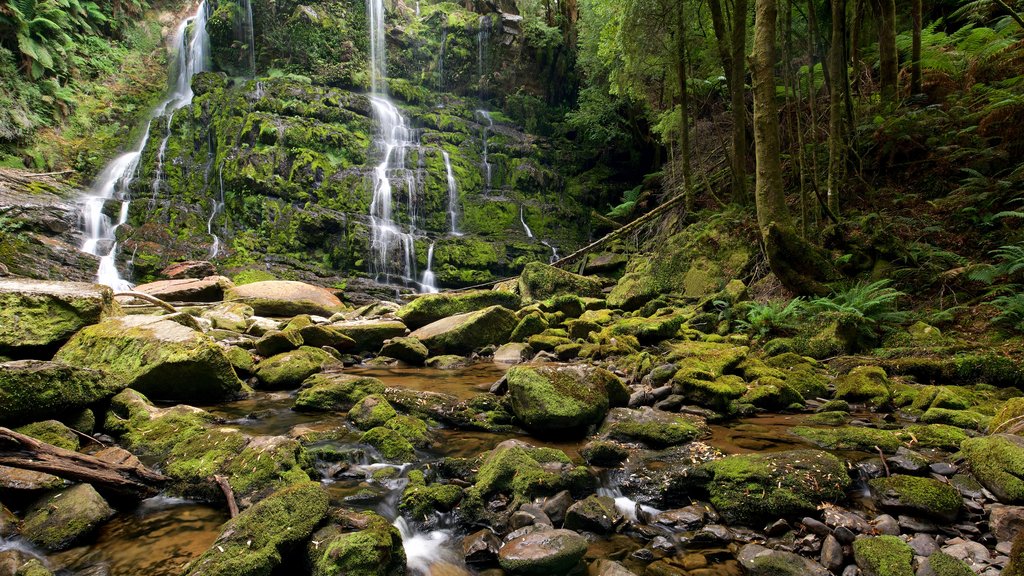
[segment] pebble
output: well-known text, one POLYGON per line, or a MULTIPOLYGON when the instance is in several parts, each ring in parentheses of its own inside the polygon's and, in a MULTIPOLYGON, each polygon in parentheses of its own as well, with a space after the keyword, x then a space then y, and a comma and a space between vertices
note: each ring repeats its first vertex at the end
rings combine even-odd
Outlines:
POLYGON ((934 553, 938 548, 935 538, 927 534, 917 534, 908 543, 916 555, 927 557, 934 553))
POLYGON ((891 516, 887 514, 884 514, 877 517, 873 522, 875 529, 879 534, 888 535, 899 535, 901 532, 899 522, 891 516))
POLYGON ((809 517, 805 517, 801 521, 802 526, 809 532, 822 536, 830 535, 831 531, 827 525, 815 519, 809 517))
POLYGON ((843 544, 846 545, 852 544, 856 538, 856 534, 852 531, 846 527, 840 526, 832 533, 838 541, 843 544))

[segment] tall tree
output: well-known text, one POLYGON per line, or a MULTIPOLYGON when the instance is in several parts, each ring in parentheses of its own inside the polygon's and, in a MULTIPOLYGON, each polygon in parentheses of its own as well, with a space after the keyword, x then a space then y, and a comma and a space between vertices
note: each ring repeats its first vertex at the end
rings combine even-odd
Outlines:
POLYGON ((747 120, 745 96, 746 92, 744 79, 746 70, 743 57, 746 51, 747 23, 749 9, 747 0, 736 0, 733 4, 731 27, 727 21, 723 8, 724 0, 709 0, 713 29, 716 37, 719 55, 728 86, 732 119, 732 143, 731 168, 733 200, 741 204, 748 202, 746 165, 747 149, 747 120))
POLYGON ((832 35, 829 56, 829 66, 831 70, 831 83, 829 95, 830 108, 829 119, 829 165, 827 199, 828 209, 834 214, 839 214, 840 189, 845 179, 846 145, 845 123, 843 117, 845 96, 849 88, 845 44, 846 34, 847 0, 831 0, 832 14, 832 35))
POLYGON ((895 102, 897 97, 898 67, 898 55, 896 43, 896 15, 895 0, 874 0, 879 19, 880 82, 882 101, 891 104, 895 102))
POLYGON ((922 46, 922 0, 911 0, 912 14, 912 34, 911 93, 916 94, 920 93, 922 89, 922 73, 921 68, 922 46))

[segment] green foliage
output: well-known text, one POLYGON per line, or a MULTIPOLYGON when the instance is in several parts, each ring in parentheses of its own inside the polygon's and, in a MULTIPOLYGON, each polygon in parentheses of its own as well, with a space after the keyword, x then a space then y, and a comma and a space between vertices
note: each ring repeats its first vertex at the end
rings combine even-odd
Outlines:
POLYGON ((1015 293, 1017 294, 1004 295, 997 298, 992 301, 992 305, 998 309, 999 313, 993 320, 993 324, 1010 332, 1024 333, 1024 293, 1015 293))
POLYGON ((909 313, 898 310, 898 299, 905 295, 890 286, 891 281, 886 279, 867 284, 861 283, 835 293, 830 296, 811 300, 806 303, 805 310, 808 315, 826 321, 834 321, 854 332, 860 342, 876 342, 883 332, 892 326, 905 322, 909 317, 909 313))
POLYGON ((797 328, 806 304, 804 300, 799 297, 787 303, 777 302, 769 302, 765 304, 755 303, 748 311, 745 319, 736 321, 740 329, 758 336, 763 337, 773 334, 785 334, 793 332, 797 328))
POLYGON ((607 216, 612 219, 625 218, 631 215, 636 204, 642 192, 642 186, 638 186, 624 193, 621 203, 614 207, 608 212, 607 216))

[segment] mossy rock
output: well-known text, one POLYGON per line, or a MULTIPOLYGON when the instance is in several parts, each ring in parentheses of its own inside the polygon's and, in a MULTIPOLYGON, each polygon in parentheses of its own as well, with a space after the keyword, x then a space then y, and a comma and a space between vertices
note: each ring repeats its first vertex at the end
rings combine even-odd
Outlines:
POLYGON ((146 316, 128 316, 109 319, 83 329, 73 336, 56 354, 55 360, 76 366, 105 371, 111 383, 129 387, 161 400, 199 402, 209 402, 237 398, 248 390, 238 378, 220 346, 200 332, 171 320, 146 316))
POLYGON ((384 426, 399 433, 404 438, 417 447, 425 447, 431 445, 431 440, 428 426, 426 422, 418 417, 407 415, 399 415, 390 419, 384 426))
POLYGON ((784 380, 786 384, 795 390, 805 399, 826 398, 830 395, 828 387, 829 383, 828 378, 816 372, 814 368, 809 364, 798 364, 785 371, 784 380))
POLYGON ((747 356, 749 349, 745 346, 735 346, 730 344, 692 341, 669 344, 669 353, 666 360, 679 366, 675 379, 694 378, 711 381, 727 373, 738 366, 747 356))
POLYGON ((672 393, 683 397, 686 401, 699 406, 703 406, 723 413, 727 411, 732 403, 748 392, 748 386, 741 377, 732 375, 718 377, 711 381, 695 378, 673 379, 672 393))
POLYGON ((803 396, 797 391, 782 380, 771 377, 762 377, 756 381, 744 395, 739 398, 739 402, 752 405, 758 408, 770 410, 784 410, 794 405, 802 406, 804 402, 803 396))
POLYGON ((918 424, 907 426, 895 431, 898 438, 906 444, 914 444, 927 448, 935 448, 953 452, 957 451, 963 441, 970 437, 963 429, 943 424, 918 424))
POLYGON ((892 385, 884 369, 876 366, 860 366, 853 369, 850 373, 836 378, 835 383, 836 391, 835 398, 854 402, 861 402, 874 406, 884 406, 892 401, 892 385))
POLYGON ((944 552, 939 550, 932 553, 925 561, 930 569, 929 573, 935 576, 974 576, 976 573, 963 562, 944 552))
POLYGON ((805 420, 806 423, 824 426, 831 426, 835 427, 845 425, 851 418, 851 414, 846 411, 822 411, 808 416, 805 420))
POLYGON ((382 394, 385 389, 384 384, 377 378, 345 374, 340 372, 322 372, 311 376, 304 381, 296 397, 293 409, 297 411, 348 411, 358 402, 370 394, 382 394))
POLYGON ((895 453, 901 444, 895 432, 873 428, 850 426, 845 426, 834 428, 814 428, 798 426, 791 429, 792 433, 821 447, 831 450, 854 450, 875 453, 877 448, 886 453, 895 453))
POLYGON ((587 550, 587 540, 575 532, 563 529, 552 529, 533 532, 509 541, 499 550, 499 563, 502 568, 512 574, 526 576, 542 576, 573 573, 583 558, 587 550))
POLYGON ((298 386, 315 373, 320 372, 332 366, 340 366, 340 364, 332 355, 321 349, 304 346, 296 350, 276 355, 259 362, 255 369, 255 375, 262 388, 272 390, 293 388, 298 386))
POLYGON ((963 503, 959 491, 951 485, 934 479, 896 474, 889 477, 872 479, 869 483, 883 509, 910 513, 916 516, 922 516, 949 523, 953 522, 958 515, 963 503))
POLYGON ((86 537, 116 513, 91 485, 80 484, 70 488, 46 495, 29 510, 21 527, 21 535, 31 542, 47 550, 54 551, 64 550, 86 537))
POLYGON ((624 518, 617 508, 615 499, 609 496, 591 495, 586 498, 570 506, 566 512, 563 527, 569 530, 590 532, 597 534, 610 534, 623 522, 624 518))
POLYGON ((1024 397, 1014 397, 1006 401, 1000 406, 995 415, 989 422, 988 431, 993 434, 1006 432, 1013 433, 1024 429, 1024 397))
POLYGON ((463 497, 463 489, 453 484, 426 483, 423 472, 419 470, 412 470, 408 476, 409 482, 403 492, 399 508, 411 515, 414 519, 423 520, 435 512, 445 513, 454 509, 463 497))
POLYGON ((617 335, 634 335, 640 343, 647 345, 652 344, 675 337, 689 315, 682 313, 672 313, 665 315, 661 315, 648 318, 625 318, 618 321, 607 328, 610 334, 617 335))
POLYGON ((406 558, 400 532, 384 518, 372 512, 356 512, 342 509, 332 513, 337 522, 318 531, 306 549, 313 576, 404 576, 406 572, 406 558))
POLYGON ((516 294, 508 292, 489 290, 477 290, 464 292, 429 294, 419 296, 398 310, 396 314, 408 327, 414 330, 445 318, 494 306, 500 306, 512 310, 519 309, 522 299, 516 294))
POLYGON ((53 573, 39 560, 34 557, 20 566, 14 574, 13 576, 53 576, 53 573))
POLYGON ((549 313, 560 313, 566 318, 577 318, 583 314, 586 309, 586 305, 580 297, 574 294, 562 294, 543 301, 538 304, 542 312, 549 313))
POLYGON ((663 448, 686 443, 710 435, 710 429, 702 418, 694 416, 667 412, 648 407, 639 409, 615 408, 610 411, 599 431, 604 437, 624 442, 639 442, 654 448, 663 448))
POLYGON ((351 349, 358 352, 375 352, 381 349, 385 342, 392 339, 405 336, 407 332, 406 326, 401 322, 394 320, 379 319, 375 320, 357 320, 335 323, 330 326, 354 341, 351 349))
POLYGON ((930 408, 921 415, 920 421, 924 423, 935 424, 945 424, 969 430, 979 431, 983 431, 987 429, 992 417, 972 410, 955 410, 940 408, 930 408))
POLYGON ((49 350, 49 354, 40 357, 49 357, 54 349, 64 343, 82 328, 95 324, 108 317, 121 315, 120 308, 113 299, 113 292, 109 287, 86 283, 4 278, 0 280, 0 332, 0 355, 16 358, 30 357, 40 351, 49 350))
POLYGON ((617 466, 627 459, 630 454, 629 448, 618 442, 598 439, 589 441, 580 449, 580 453, 585 462, 593 466, 599 466, 612 467, 617 466))
POLYGON ((454 370, 462 368, 468 365, 469 361, 466 357, 457 355, 448 354, 430 357, 425 362, 427 367, 439 370, 454 370))
POLYGON ((234 302, 225 302, 209 308, 203 311, 201 317, 211 321, 214 328, 239 332, 245 332, 249 325, 249 320, 254 314, 254 310, 249 306, 245 304, 234 302))
POLYGON ((581 366, 514 366, 507 372, 508 390, 512 411, 519 423, 528 430, 540 433, 580 433, 589 426, 597 424, 605 417, 610 404, 608 392, 609 383, 617 378, 606 370, 581 366))
POLYGON ((542 333, 549 328, 549 324, 541 311, 533 311, 523 317, 518 323, 511 334, 509 339, 513 342, 524 342, 531 337, 542 333))
POLYGON ((583 489, 592 488, 596 480, 586 468, 574 466, 569 458, 560 449, 536 447, 517 441, 505 441, 478 458, 477 471, 472 489, 478 497, 489 497, 499 494, 511 495, 514 502, 512 509, 537 497, 552 495, 562 490, 568 490, 578 493, 583 489))
MULTIPOLYGON (((357 349, 357 342, 344 330, 337 326, 318 324, 313 324, 297 329, 304 345, 318 348, 327 346, 342 352, 357 349)), ((286 332, 290 329, 286 328, 286 332)))
POLYGON ((531 262, 525 266, 519 278, 519 292, 526 302, 545 300, 563 294, 574 295, 580 297, 600 297, 602 290, 601 282, 593 278, 575 274, 538 262, 531 262))
POLYGON ((380 454, 385 460, 393 462, 411 462, 415 456, 415 451, 412 443, 395 430, 381 426, 376 426, 368 430, 361 436, 360 441, 377 449, 380 454))
POLYGON ((925 386, 918 391, 909 408, 918 411, 925 411, 931 408, 936 408, 956 410, 964 410, 977 404, 971 392, 962 387, 956 386, 925 386))
POLYGON ((184 572, 185 576, 254 576, 271 574, 282 562, 282 556, 307 539, 328 512, 328 494, 317 482, 300 482, 277 491, 241 513, 226 524, 213 546, 188 566, 184 572))
POLYGON ((238 375, 244 377, 251 374, 255 369, 256 362, 249 351, 238 346, 229 346, 224 349, 224 354, 238 375))
POLYGON ((565 345, 573 344, 573 341, 568 338, 560 336, 548 334, 538 334, 528 338, 527 343, 532 350, 539 351, 553 352, 559 347, 565 345))
POLYGON ((397 416, 397 412, 382 394, 370 394, 358 401, 349 412, 348 417, 360 430, 368 430, 372 428, 384 426, 388 421, 397 416))
POLYGON ((127 387, 125 382, 108 378, 100 369, 79 368, 59 362, 24 360, 0 363, 0 424, 11 425, 70 413, 103 399, 111 397, 127 387))
POLYGON ((518 321, 513 312, 501 306, 493 306, 481 310, 445 318, 414 331, 410 336, 417 338, 435 355, 444 354, 467 354, 479 348, 490 345, 500 345, 507 342, 518 321))
POLYGON ((77 434, 61 422, 54 420, 45 420, 47 421, 36 422, 20 427, 15 430, 17 432, 41 441, 66 450, 77 451, 79 448, 79 438, 77 434))
POLYGON ((813 513, 821 503, 841 501, 851 482, 843 462, 831 454, 817 450, 794 450, 761 454, 735 455, 705 463, 698 467, 693 481, 702 482, 715 508, 727 522, 751 525, 761 522, 813 513), (760 497, 752 498, 757 493, 760 497))
POLYGON ((380 355, 396 359, 414 366, 422 366, 429 356, 429 352, 426 346, 416 338, 408 337, 399 337, 391 339, 384 343, 380 351, 380 355))
POLYGON ((998 434, 990 436, 966 439, 961 444, 960 449, 976 478, 1004 504, 1024 504, 1024 438, 1016 435, 998 434))
POLYGON ((858 539, 854 541, 853 546, 854 555, 857 565, 865 576, 914 576, 914 571, 911 564, 914 556, 913 551, 909 545, 897 536, 871 536, 858 539))
POLYGON ((258 340, 254 344, 255 351, 260 355, 265 357, 269 357, 294 350, 302 346, 304 342, 302 335, 298 330, 275 330, 266 333, 258 340))

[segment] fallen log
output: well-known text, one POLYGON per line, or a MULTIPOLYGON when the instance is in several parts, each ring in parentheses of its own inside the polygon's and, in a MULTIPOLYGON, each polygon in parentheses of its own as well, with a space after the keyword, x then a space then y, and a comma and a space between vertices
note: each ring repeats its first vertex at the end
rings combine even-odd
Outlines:
POLYGON ((111 462, 77 452, 60 448, 0 426, 0 465, 48 473, 62 478, 91 484, 99 490, 140 499, 156 495, 168 478, 135 461, 111 462))

